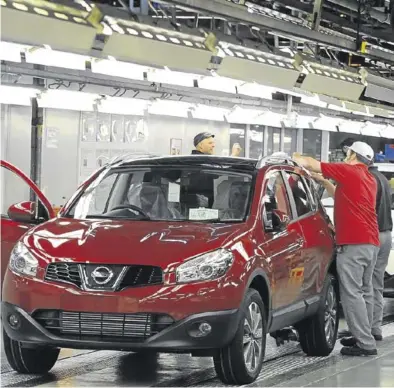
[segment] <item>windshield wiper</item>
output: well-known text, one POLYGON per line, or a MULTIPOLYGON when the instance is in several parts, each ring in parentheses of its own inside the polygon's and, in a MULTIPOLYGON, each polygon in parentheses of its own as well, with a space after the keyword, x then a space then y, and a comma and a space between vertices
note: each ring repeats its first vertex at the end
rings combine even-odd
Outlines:
POLYGON ((123 219, 139 221, 150 221, 152 220, 148 217, 139 216, 139 217, 118 216, 99 215, 89 215, 84 218, 89 219, 96 219, 94 218, 101 219, 123 219))

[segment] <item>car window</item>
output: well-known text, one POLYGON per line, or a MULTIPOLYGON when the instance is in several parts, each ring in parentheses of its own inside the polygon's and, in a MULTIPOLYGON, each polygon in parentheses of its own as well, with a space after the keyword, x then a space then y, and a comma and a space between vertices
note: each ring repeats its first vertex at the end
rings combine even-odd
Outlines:
POLYGON ((292 219, 291 210, 286 188, 285 183, 280 172, 278 171, 272 171, 267 174, 265 186, 263 199, 264 203, 263 212, 263 217, 264 225, 271 229, 273 226, 273 222, 272 213, 274 209, 280 212, 282 216, 287 217, 288 221, 292 219))
POLYGON ((109 172, 106 177, 100 177, 89 186, 66 215, 78 218, 122 218, 158 220, 196 220, 239 221, 245 219, 249 206, 252 184, 252 175, 229 170, 199 169, 192 166, 184 166, 175 168, 159 167, 118 169, 109 172))
POLYGON ((313 211, 313 205, 311 202, 310 196, 308 194, 308 190, 303 180, 300 175, 293 173, 285 171, 285 175, 288 181, 295 204, 296 207, 297 217, 300 217, 313 211))
POLYGON ((327 190, 324 190, 323 194, 321 198, 321 203, 322 201, 323 206, 328 207, 333 207, 334 205, 334 198, 328 194, 327 190))

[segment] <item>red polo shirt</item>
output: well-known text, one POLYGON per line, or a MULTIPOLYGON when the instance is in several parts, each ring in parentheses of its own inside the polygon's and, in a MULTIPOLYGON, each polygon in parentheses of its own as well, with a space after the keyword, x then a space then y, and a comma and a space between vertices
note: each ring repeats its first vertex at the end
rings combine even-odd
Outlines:
POLYGON ((337 184, 335 193, 334 212, 334 219, 336 234, 336 241, 337 245, 367 244, 371 244, 376 246, 380 245, 376 211, 375 210, 377 190, 377 184, 375 178, 369 172, 367 166, 363 164, 349 165, 345 163, 321 163, 321 170, 325 178, 334 180, 337 184))

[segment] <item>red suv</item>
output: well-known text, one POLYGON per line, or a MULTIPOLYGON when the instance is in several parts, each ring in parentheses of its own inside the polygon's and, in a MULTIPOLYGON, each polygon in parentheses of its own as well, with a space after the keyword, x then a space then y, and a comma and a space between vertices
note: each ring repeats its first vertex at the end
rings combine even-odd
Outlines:
POLYGON ((46 212, 41 209, 40 219, 36 218, 33 204, 12 205, 8 213, 13 222, 30 222, 31 228, 16 244, 11 253, 3 287, 2 314, 5 352, 10 366, 22 373, 46 373, 55 365, 60 348, 129 350, 135 352, 163 352, 190 353, 196 356, 212 356, 218 377, 227 384, 251 383, 261 371, 265 350, 266 334, 291 326, 297 329, 302 349, 310 356, 327 356, 334 347, 338 328, 336 268, 333 232, 309 175, 288 159, 267 158, 258 161, 249 159, 192 155, 169 157, 144 157, 120 160, 104 167, 81 186, 56 217, 40 223, 46 212))

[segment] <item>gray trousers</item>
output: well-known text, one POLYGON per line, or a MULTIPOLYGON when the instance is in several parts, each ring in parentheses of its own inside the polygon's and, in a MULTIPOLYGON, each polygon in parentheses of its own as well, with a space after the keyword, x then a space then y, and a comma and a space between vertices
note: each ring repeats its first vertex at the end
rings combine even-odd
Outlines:
POLYGON ((391 231, 380 232, 380 247, 375 267, 373 272, 373 276, 372 280, 374 296, 374 308, 372 328, 372 335, 381 335, 382 331, 381 327, 383 318, 383 313, 384 301, 383 297, 384 281, 384 275, 386 268, 388 264, 388 260, 390 253, 392 242, 392 235, 391 231))
POLYGON ((360 245, 347 245, 338 247, 337 262, 337 270, 339 279, 340 295, 346 321, 350 331, 357 341, 358 346, 367 350, 371 350, 376 348, 376 344, 371 332, 373 318, 374 304, 374 299, 372 283, 372 278, 379 248, 373 245, 365 244, 360 245))

